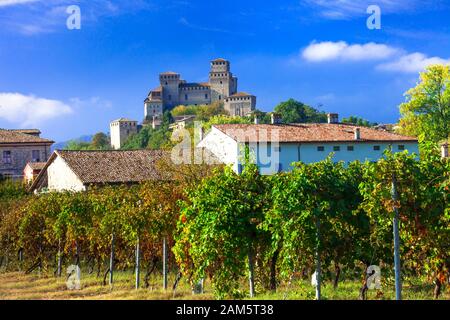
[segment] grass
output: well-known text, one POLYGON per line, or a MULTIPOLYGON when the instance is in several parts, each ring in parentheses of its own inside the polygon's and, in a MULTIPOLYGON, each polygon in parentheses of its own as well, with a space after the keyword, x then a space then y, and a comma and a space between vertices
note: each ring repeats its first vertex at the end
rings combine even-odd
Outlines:
MULTIPOLYGON (((82 274, 81 290, 68 290, 64 278, 57 278, 52 275, 39 274, 37 273, 26 275, 21 272, 14 272, 0 273, 0 300, 65 300, 78 299, 101 300, 158 300, 181 299, 213 299, 214 297, 209 281, 205 281, 205 294, 193 295, 189 286, 185 281, 181 280, 175 293, 170 289, 175 279, 175 274, 169 274, 169 291, 162 290, 162 274, 156 274, 151 277, 149 288, 134 289, 134 273, 130 271, 116 271, 115 280, 113 287, 102 285, 102 277, 98 278, 94 275, 82 274)), ((314 299, 314 289, 308 281, 299 279, 288 285, 281 285, 276 292, 259 292, 255 299, 266 300, 309 300, 314 299)), ((340 283, 336 290, 330 282, 325 282, 322 288, 323 298, 329 300, 354 300, 359 297, 360 281, 346 280, 340 283)), ((413 279, 403 282, 403 299, 408 300, 425 300, 433 298, 433 286, 417 279, 413 279)), ((388 300, 396 298, 393 283, 384 282, 382 291, 368 291, 368 299, 388 300)), ((442 292, 441 299, 450 300, 450 291, 447 285, 442 292)))

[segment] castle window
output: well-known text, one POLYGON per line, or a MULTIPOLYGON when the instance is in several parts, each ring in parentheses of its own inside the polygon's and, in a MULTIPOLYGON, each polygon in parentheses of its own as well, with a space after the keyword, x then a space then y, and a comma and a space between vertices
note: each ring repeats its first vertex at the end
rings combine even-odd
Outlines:
POLYGON ((205 94, 205 99, 208 99, 208 94, 205 94))
POLYGON ((170 95, 168 95, 168 99, 171 100, 172 96, 170 95))
POLYGON ((185 100, 188 100, 188 96, 189 95, 185 94, 185 100))
POLYGON ((219 100, 223 99, 222 98, 220 94, 219 96, 219 100))
POLYGON ((221 79, 220 84, 223 84, 222 80, 221 79))
POLYGON ((165 85, 168 85, 168 82, 166 80, 165 85))

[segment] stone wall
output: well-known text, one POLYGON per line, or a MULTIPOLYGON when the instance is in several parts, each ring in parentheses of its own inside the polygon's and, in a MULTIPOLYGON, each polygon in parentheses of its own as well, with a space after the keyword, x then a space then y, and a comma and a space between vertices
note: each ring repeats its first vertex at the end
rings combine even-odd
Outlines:
POLYGON ((17 145, 18 146, 0 146, 0 174, 13 177, 15 179, 21 179, 23 176, 23 172, 27 163, 35 160, 39 160, 33 162, 43 162, 47 161, 50 155, 50 146, 40 145, 25 145, 21 146, 17 145), (11 151, 11 164, 5 163, 4 151, 11 151), (39 152, 39 159, 34 159, 32 158, 34 150, 39 152))

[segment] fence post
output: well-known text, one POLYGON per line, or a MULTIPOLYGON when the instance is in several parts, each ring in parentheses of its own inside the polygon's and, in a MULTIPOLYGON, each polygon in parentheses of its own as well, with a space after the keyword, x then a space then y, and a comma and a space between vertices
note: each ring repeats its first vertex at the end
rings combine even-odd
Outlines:
POLYGON ((402 300, 401 295, 402 287, 401 283, 400 258, 400 250, 399 227, 399 214, 396 202, 398 201, 398 198, 395 172, 392 176, 392 199, 394 202, 393 206, 394 214, 393 224, 394 244, 394 255, 395 277, 396 300, 402 300))
POLYGON ((136 289, 139 289, 140 285, 140 246, 139 237, 138 237, 136 245, 136 271, 135 269, 136 275, 136 281, 135 285, 136 289))
POLYGON ((165 237, 163 239, 163 289, 166 290, 167 290, 168 284, 168 258, 167 241, 165 237))
POLYGON ((109 284, 112 285, 113 283, 114 263, 114 253, 115 241, 115 237, 114 233, 112 233, 111 238, 111 245, 110 262, 110 267, 109 284))

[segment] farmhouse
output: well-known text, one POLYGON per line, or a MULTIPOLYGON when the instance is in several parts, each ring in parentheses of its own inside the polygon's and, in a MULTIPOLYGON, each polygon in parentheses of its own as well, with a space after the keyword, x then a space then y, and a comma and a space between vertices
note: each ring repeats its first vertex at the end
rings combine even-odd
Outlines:
POLYGON ((49 191, 72 191, 77 192, 87 190, 90 186, 117 184, 131 184, 145 181, 161 179, 163 177, 158 173, 157 166, 157 162, 166 154, 162 151, 158 150, 131 150, 129 151, 55 151, 52 155, 39 175, 33 183, 31 187, 31 191, 38 191, 47 189, 49 191))
POLYGON ((55 142, 40 137, 41 132, 36 129, 8 130, 4 129, 0 129, 0 176, 9 178, 18 179, 22 178, 24 169, 27 163, 32 162, 39 162, 46 161, 50 155, 50 147, 55 142))
POLYGON ((213 125, 211 130, 197 146, 208 150, 225 164, 231 165, 236 172, 241 173, 246 148, 249 152, 250 160, 258 165, 262 174, 268 175, 291 170, 294 162, 312 163, 324 160, 331 154, 334 161, 343 161, 347 163, 357 160, 362 161, 376 161, 382 157, 385 150, 389 148, 394 152, 400 152, 407 150, 411 153, 419 154, 417 138, 404 136, 382 130, 348 124, 338 123, 338 114, 328 114, 328 123, 300 124, 280 124, 274 116, 271 124, 231 124, 213 125))
POLYGON ((26 184, 30 184, 34 181, 45 166, 47 162, 29 162, 25 167, 23 174, 24 174, 24 183, 26 184))

